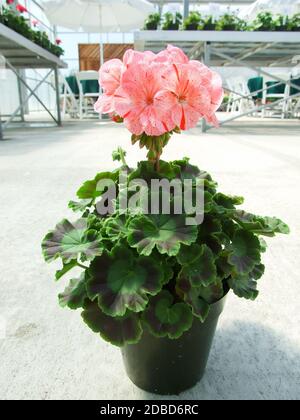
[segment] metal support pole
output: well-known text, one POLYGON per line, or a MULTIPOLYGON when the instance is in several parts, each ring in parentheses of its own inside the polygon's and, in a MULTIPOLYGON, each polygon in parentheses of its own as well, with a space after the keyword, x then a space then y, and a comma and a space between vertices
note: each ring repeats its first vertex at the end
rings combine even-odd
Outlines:
POLYGON ((57 122, 58 126, 62 126, 61 112, 60 103, 60 93, 59 88, 60 90, 59 83, 59 76, 58 67, 55 67, 54 71, 55 79, 55 87, 56 97, 57 115, 57 122))
POLYGON ((3 135, 2 126, 1 117, 1 113, 0 116, 0 141, 3 140, 3 135))
POLYGON ((20 78, 24 76, 24 72, 22 70, 18 70, 18 75, 17 79, 18 91, 19 98, 20 112, 21 121, 24 122, 25 120, 24 114, 25 115, 23 103, 24 101, 24 94, 23 96, 24 91, 22 88, 21 81, 20 83, 20 78))
POLYGON ((189 15, 189 0, 184 0, 184 14, 183 12, 184 19, 188 17, 189 15))

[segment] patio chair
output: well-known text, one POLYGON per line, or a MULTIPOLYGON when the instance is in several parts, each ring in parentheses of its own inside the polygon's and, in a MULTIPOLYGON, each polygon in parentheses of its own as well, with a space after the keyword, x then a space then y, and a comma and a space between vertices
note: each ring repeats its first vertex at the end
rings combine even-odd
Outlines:
MULTIPOLYGON (((290 95, 290 86, 287 84, 285 84, 284 92, 280 93, 273 93, 269 91, 271 87, 269 83, 272 82, 275 84, 279 84, 280 82, 270 76, 264 76, 263 81, 263 92, 262 105, 267 105, 268 100, 272 100, 287 99, 290 95)), ((287 117, 289 112, 290 106, 290 101, 286 100, 279 103, 277 107, 273 107, 268 110, 267 108, 264 108, 261 113, 261 117, 264 118, 267 116, 271 116, 279 112, 282 120, 287 117)), ((276 74, 277 77, 285 81, 289 81, 291 77, 290 73, 285 73, 283 74, 276 74)))
POLYGON ((231 77, 226 80, 227 85, 230 92, 229 97, 227 108, 227 112, 235 113, 236 112, 241 113, 250 110, 255 107, 255 105, 248 87, 247 80, 242 77, 231 77))
MULTIPOLYGON (((64 120, 66 114, 69 114, 71 118, 78 118, 79 112, 79 110, 78 103, 74 94, 68 82, 64 76, 60 73, 59 76, 59 88, 61 100, 61 115, 64 120)), ((55 85, 55 79, 53 75, 51 78, 51 84, 54 89, 55 85)))
POLYGON ((95 100, 99 97, 100 91, 100 87, 97 92, 93 91, 94 92, 89 92, 84 89, 82 82, 91 81, 98 81, 99 75, 97 71, 81 71, 76 73, 76 77, 78 85, 79 91, 79 113, 80 119, 83 119, 83 114, 87 115, 90 111, 94 112, 94 104, 95 100))

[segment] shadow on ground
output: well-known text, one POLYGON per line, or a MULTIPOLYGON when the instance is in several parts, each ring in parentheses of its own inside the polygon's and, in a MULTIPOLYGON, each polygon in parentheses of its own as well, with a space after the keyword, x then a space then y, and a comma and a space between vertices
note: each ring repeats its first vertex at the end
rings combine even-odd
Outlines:
POLYGON ((162 399, 223 400, 251 400, 298 399, 300 395, 300 382, 299 369, 300 351, 295 349, 287 340, 266 327, 251 323, 237 322, 231 327, 217 332, 205 375, 201 382, 192 389, 177 396, 162 397, 140 391, 139 399, 162 399))

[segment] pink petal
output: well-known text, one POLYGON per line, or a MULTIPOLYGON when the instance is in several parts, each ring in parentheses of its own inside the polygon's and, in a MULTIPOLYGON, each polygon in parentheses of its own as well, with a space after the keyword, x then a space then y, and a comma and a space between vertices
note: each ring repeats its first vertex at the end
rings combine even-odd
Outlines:
POLYGON ((104 114, 114 112, 114 96, 105 94, 104 94, 100 96, 94 106, 95 111, 99 113, 104 114))
POLYGON ((101 66, 99 73, 99 83, 104 89, 107 94, 113 94, 120 85, 121 78, 124 68, 122 61, 118 59, 114 59, 108 61, 101 66))

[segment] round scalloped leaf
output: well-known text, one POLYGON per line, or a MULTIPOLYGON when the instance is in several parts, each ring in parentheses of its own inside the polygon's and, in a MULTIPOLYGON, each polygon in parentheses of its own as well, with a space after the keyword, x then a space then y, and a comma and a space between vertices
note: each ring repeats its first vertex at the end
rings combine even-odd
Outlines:
POLYGON ((145 216, 143 215, 131 221, 128 226, 129 234, 127 239, 130 246, 136 248, 139 254, 149 256, 152 252, 155 246, 161 254, 167 254, 170 256, 174 256, 178 254, 181 244, 189 245, 197 240, 197 226, 192 226, 186 225, 186 219, 184 215, 153 215, 145 216))
POLYGON ((238 275, 236 276, 232 276, 228 281, 229 286, 238 297, 244 298, 248 300, 255 300, 257 297, 259 293, 257 289, 257 282, 249 275, 238 275))
POLYGON ((249 213, 245 211, 240 210, 234 212, 234 218, 243 228, 259 235, 269 236, 273 236, 277 233, 286 234, 290 233, 290 229, 289 229, 288 225, 279 219, 274 217, 262 217, 249 213))
POLYGON ((262 277, 265 271, 265 266, 263 264, 259 264, 254 267, 254 269, 250 272, 250 276, 254 278, 252 279, 258 280, 262 277))
POLYGON ((83 273, 79 279, 71 279, 69 284, 66 288, 64 292, 58 296, 59 298, 59 302, 60 306, 69 308, 75 310, 83 307, 84 303, 87 298, 86 283, 84 274, 83 273))
POLYGON ((260 244, 259 240, 255 235, 248 231, 242 230, 238 230, 235 234, 232 241, 232 251, 229 257, 228 262, 234 266, 234 268, 238 274, 243 275, 247 274, 253 270, 256 265, 260 263, 260 244))
POLYGON ((98 298, 99 307, 108 315, 115 316, 123 316, 128 309, 134 312, 138 312, 143 311, 148 303, 148 295, 156 295, 161 289, 164 278, 164 274, 161 265, 156 262, 153 258, 136 257, 133 252, 125 247, 118 246, 113 249, 111 253, 106 253, 92 262, 88 272, 87 289, 89 298, 92 300, 98 298))
POLYGON ((142 328, 138 316, 132 313, 127 313, 122 317, 118 317, 114 318, 103 313, 95 302, 89 302, 85 304, 84 310, 81 315, 85 323, 96 333, 100 333, 101 337, 112 344, 120 347, 126 344, 134 344, 138 342, 142 334, 142 328))
POLYGON ((203 322, 205 321, 209 313, 210 305, 220 300, 224 295, 224 290, 223 285, 221 280, 217 280, 217 282, 207 287, 199 286, 201 287, 193 287, 187 279, 183 278, 178 278, 176 286, 176 290, 179 295, 183 295, 184 301, 190 305, 192 309, 193 314, 197 317, 203 322))
POLYGON ((182 180, 189 179, 195 180, 201 174, 200 169, 196 166, 190 164, 189 162, 189 158, 184 158, 181 160, 177 160, 172 163, 180 167, 180 177, 182 180))
POLYGON ((160 294, 151 299, 149 305, 143 314, 143 319, 152 334, 157 337, 168 337, 172 339, 178 339, 183 333, 191 328, 193 320, 193 316, 190 307, 185 303, 177 303, 173 304, 174 298, 167 290, 163 290, 160 294))
POLYGON ((98 232, 94 230, 87 230, 87 223, 85 219, 80 219, 74 223, 69 222, 67 219, 65 219, 57 225, 54 231, 49 232, 44 239, 42 243, 43 254, 46 261, 50 262, 60 257, 67 263, 74 259, 77 259, 81 253, 86 259, 90 259, 102 254, 102 247, 98 232))
POLYGON ((146 161, 142 161, 138 163, 137 169, 130 174, 128 180, 129 182, 135 179, 143 179, 150 183, 152 179, 163 179, 165 178, 169 180, 173 180, 176 176, 180 174, 180 170, 179 166, 173 164, 162 160, 160 160, 160 168, 158 173, 154 167, 152 162, 146 161))
POLYGON ((182 265, 182 269, 180 273, 180 277, 188 279, 194 287, 204 286, 208 286, 217 282, 217 270, 213 254, 211 250, 207 245, 202 245, 194 244, 189 247, 182 247, 177 257, 178 262, 182 265))
POLYGON ((71 201, 69 202, 68 207, 75 212, 83 212, 91 205, 93 201, 90 199, 85 199, 83 200, 78 201, 80 202, 71 201))
POLYGON ((126 221, 127 223, 126 216, 124 215, 119 215, 117 216, 108 218, 104 223, 103 227, 106 234, 112 241, 117 241, 122 238, 126 236, 128 234, 128 230, 126 226, 126 221))
POLYGON ((234 210, 236 205, 240 205, 244 203, 244 198, 239 196, 234 196, 226 195, 222 193, 217 193, 214 197, 214 201, 215 201, 217 205, 216 210, 220 213, 227 213, 228 210, 234 210))
POLYGON ((104 190, 99 189, 98 191, 97 186, 97 185, 99 181, 107 179, 111 180, 114 182, 118 181, 117 180, 119 175, 118 171, 114 172, 106 172, 98 173, 94 179, 92 180, 86 181, 80 188, 77 192, 77 194, 78 198, 83 199, 94 199, 100 196, 104 193, 104 190))

